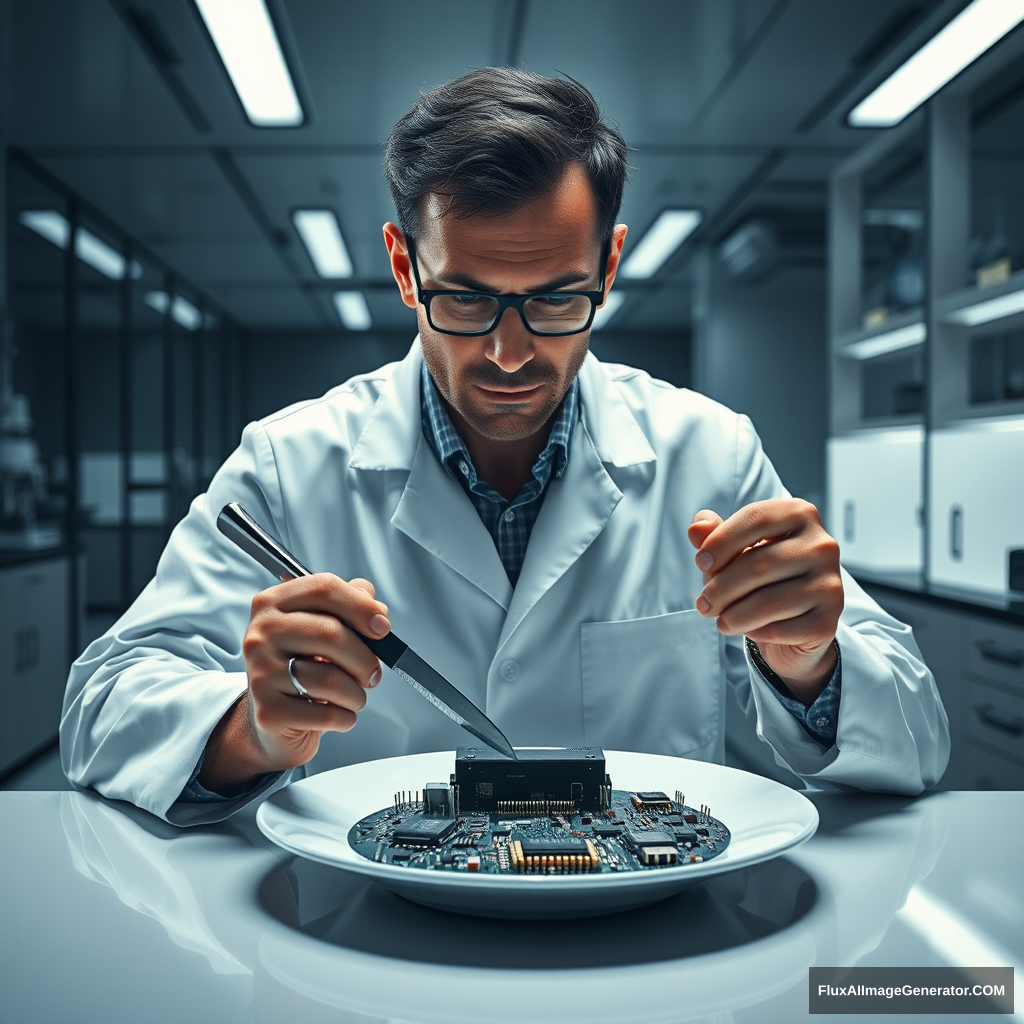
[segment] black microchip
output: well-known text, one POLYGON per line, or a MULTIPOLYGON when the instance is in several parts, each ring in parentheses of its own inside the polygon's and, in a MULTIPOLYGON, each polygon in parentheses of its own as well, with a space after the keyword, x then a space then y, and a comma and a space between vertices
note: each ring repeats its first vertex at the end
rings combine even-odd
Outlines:
POLYGON ((621 836, 623 830, 621 826, 611 825, 602 825, 596 824, 592 826, 592 831, 595 836, 600 837, 608 838, 621 836))
POLYGON ((659 846, 674 845, 676 841, 674 835, 666 830, 659 829, 643 830, 627 827, 625 834, 628 842, 636 849, 652 846, 659 846))
POLYGON ((669 797, 664 792, 656 791, 643 791, 636 794, 643 803, 649 803, 653 804, 660 803, 670 803, 669 797))
POLYGON ((515 838, 521 843, 522 851, 525 857, 548 856, 572 856, 587 855, 589 851, 584 839, 568 835, 551 838, 541 837, 529 837, 517 834, 515 838))
POLYGON ((392 842, 399 845, 422 846, 439 845, 444 842, 457 830, 458 823, 455 819, 431 818, 418 814, 412 816, 401 825, 395 828, 392 834, 392 842))
POLYGON ((694 830, 685 827, 674 829, 675 839, 678 844, 687 845, 696 845, 700 842, 694 830))

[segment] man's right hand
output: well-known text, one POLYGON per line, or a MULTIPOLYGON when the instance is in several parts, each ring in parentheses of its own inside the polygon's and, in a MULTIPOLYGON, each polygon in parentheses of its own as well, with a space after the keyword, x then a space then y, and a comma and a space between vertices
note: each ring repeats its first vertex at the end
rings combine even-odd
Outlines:
POLYGON ((249 688, 220 721, 209 739, 198 782, 205 788, 228 795, 261 774, 289 769, 306 763, 316 754, 323 732, 351 730, 366 702, 366 690, 381 681, 381 666, 359 634, 380 639, 390 631, 386 605, 375 600, 373 584, 360 578, 347 582, 331 574, 323 573, 288 581, 261 592, 253 599, 249 626, 242 643, 249 688), (293 674, 309 695, 301 696, 288 675, 288 664, 294 657, 293 674))

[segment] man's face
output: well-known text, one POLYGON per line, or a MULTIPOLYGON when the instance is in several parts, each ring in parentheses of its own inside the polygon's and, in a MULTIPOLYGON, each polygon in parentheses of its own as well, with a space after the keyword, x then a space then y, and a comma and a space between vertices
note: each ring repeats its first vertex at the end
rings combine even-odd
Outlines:
MULTIPOLYGON (((422 205, 416 249, 420 279, 425 289, 460 289, 514 294, 562 290, 599 290, 603 268, 599 266, 602 240, 595 237, 596 203, 584 169, 572 166, 550 193, 503 216, 442 217, 443 200, 429 195, 422 205)), ((462 424, 490 442, 518 442, 539 433, 551 418, 579 370, 588 349, 589 331, 561 337, 539 337, 528 332, 516 309, 507 309, 491 334, 471 337, 446 335, 430 328, 423 306, 416 303, 414 283, 400 231, 390 224, 384 228, 394 271, 406 304, 416 307, 424 359, 442 395, 462 424)), ((613 242, 606 287, 611 285, 626 227, 618 226, 613 242)))

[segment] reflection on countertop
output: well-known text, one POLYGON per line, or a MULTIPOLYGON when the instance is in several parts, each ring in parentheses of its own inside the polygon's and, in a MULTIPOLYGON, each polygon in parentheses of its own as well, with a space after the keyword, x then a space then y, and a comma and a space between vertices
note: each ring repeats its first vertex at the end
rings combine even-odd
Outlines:
POLYGON ((1005 894, 1024 832, 1021 793, 943 793, 920 799, 842 795, 816 796, 822 827, 810 842, 786 857, 716 878, 648 909, 579 921, 490 921, 447 914, 410 903, 367 880, 269 848, 250 822, 180 831, 135 810, 83 793, 46 794, 6 793, 0 797, 6 827, 1 843, 0 905, 5 923, 0 941, 0 1019, 102 1021, 114 1019, 251 1021, 450 1022, 461 1020, 631 1022, 701 1019, 787 1022, 807 1013, 807 967, 870 962, 879 951, 905 965, 944 963, 943 950, 927 940, 928 914, 992 955, 1021 961, 1020 909, 1020 891, 1005 894), (974 843, 968 860, 959 841, 946 844, 951 823, 984 820, 987 847, 974 843), (61 985, 50 984, 53 963, 60 964, 61 985))

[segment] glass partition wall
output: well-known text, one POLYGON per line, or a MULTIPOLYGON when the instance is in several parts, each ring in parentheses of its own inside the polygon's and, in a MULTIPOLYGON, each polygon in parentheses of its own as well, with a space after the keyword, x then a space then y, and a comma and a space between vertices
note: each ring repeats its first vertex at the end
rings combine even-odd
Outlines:
POLYGON ((150 579, 167 536, 235 443, 241 426, 241 344, 239 328, 213 303, 22 153, 13 150, 8 159, 8 320, 4 377, 4 437, 18 432, 23 472, 17 482, 4 478, 5 496, 18 485, 18 500, 5 500, 0 529, 0 550, 77 551, 72 591, 84 595, 86 635, 71 638, 76 651, 126 609, 150 579))

